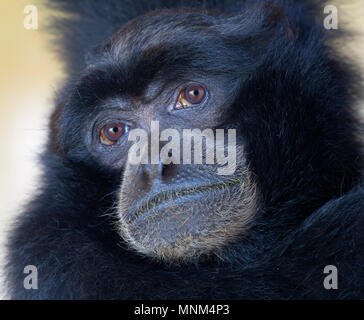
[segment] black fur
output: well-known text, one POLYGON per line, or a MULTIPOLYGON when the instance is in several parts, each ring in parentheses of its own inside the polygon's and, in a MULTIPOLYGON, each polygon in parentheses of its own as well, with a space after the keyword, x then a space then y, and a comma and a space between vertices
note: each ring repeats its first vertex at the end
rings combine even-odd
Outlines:
MULTIPOLYGON (((263 208, 257 215, 253 226, 236 244, 229 265, 211 261, 195 265, 175 267, 154 263, 127 250, 112 226, 113 219, 111 213, 115 198, 115 191, 120 183, 121 172, 111 172, 94 162, 72 129, 73 124, 84 120, 81 113, 65 111, 59 106, 51 122, 51 134, 47 150, 43 155, 44 175, 38 196, 27 206, 10 235, 8 247, 8 271, 9 289, 12 298, 39 299, 140 299, 206 298, 245 299, 343 299, 364 298, 364 242, 362 234, 364 225, 364 189, 360 181, 363 162, 358 126, 353 106, 357 98, 358 80, 351 63, 345 63, 327 44, 328 31, 322 29, 322 21, 315 13, 320 7, 309 1, 259 1, 267 5, 255 6, 256 1, 102 1, 73 1, 59 0, 50 2, 66 12, 79 13, 79 17, 57 21, 57 30, 63 37, 62 43, 69 74, 79 79, 83 68, 96 57, 99 49, 93 50, 130 19, 156 8, 189 6, 214 8, 228 13, 249 12, 243 24, 231 17, 224 27, 225 38, 231 42, 230 58, 248 44, 245 64, 238 59, 232 61, 241 65, 226 65, 226 69, 234 69, 241 85, 227 114, 229 125, 238 125, 246 143, 249 163, 258 184, 263 208), (39 290, 24 290, 24 265, 37 265, 39 276, 39 290), (329 264, 336 265, 339 273, 339 290, 325 290, 323 268, 329 264), (262 19, 268 9, 270 20, 262 19)), ((112 72, 106 72, 107 80, 77 88, 84 97, 95 91, 101 94, 110 90, 113 81, 112 72)), ((216 60, 223 65, 227 52, 221 52, 211 46, 211 67, 216 60)), ((59 105, 74 89, 70 84, 58 98, 59 105)), ((135 76, 127 81, 141 82, 137 72, 129 73, 135 76)), ((205 69, 206 60, 197 61, 205 69)))

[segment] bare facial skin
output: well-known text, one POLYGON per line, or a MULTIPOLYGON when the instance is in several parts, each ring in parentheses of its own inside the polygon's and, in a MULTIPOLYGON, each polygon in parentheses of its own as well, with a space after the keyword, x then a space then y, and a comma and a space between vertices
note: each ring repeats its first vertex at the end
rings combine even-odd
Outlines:
MULTIPOLYGON (((243 143, 237 145, 237 168, 233 175, 225 176, 217 175, 217 164, 186 164, 173 158, 174 154, 170 154, 171 164, 165 164, 163 157, 158 164, 133 164, 126 160, 117 209, 119 220, 117 227, 122 238, 135 250, 150 257, 170 263, 180 263, 198 259, 207 255, 219 255, 219 251, 245 231, 257 209, 256 188, 250 177, 250 173, 245 161, 243 143)), ((159 121, 161 128, 173 128, 180 132, 186 128, 216 128, 220 119, 216 116, 224 100, 223 93, 219 94, 220 86, 214 86, 211 82, 206 85, 209 89, 208 97, 203 105, 192 106, 182 110, 173 108, 177 100, 174 91, 171 100, 166 100, 163 94, 144 103, 139 103, 134 114, 134 128, 143 128, 151 140, 151 121, 159 121)), ((214 142, 206 140, 202 154, 206 156, 206 144, 214 142)), ((165 144, 161 143, 160 148, 165 144)))
POLYGON ((200 256, 212 254, 218 255, 219 250, 232 241, 247 228, 256 210, 256 189, 250 179, 248 169, 244 168, 239 170, 234 177, 220 177, 212 170, 212 166, 204 165, 144 165, 134 166, 127 164, 124 174, 118 207, 120 219, 120 234, 134 249, 151 257, 165 260, 169 262, 178 262, 198 259, 200 256))

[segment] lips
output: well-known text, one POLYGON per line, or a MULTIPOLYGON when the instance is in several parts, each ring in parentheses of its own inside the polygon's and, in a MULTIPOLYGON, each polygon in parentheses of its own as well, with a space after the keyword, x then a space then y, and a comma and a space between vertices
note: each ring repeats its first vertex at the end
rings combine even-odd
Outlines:
POLYGON ((143 198, 130 208, 129 207, 128 212, 126 215, 126 219, 128 223, 132 223, 140 216, 144 213, 151 211, 155 211, 156 208, 160 206, 169 202, 173 202, 177 201, 182 198, 190 197, 199 194, 219 190, 223 191, 236 185, 242 182, 238 179, 236 179, 231 181, 204 186, 199 186, 188 188, 171 190, 169 191, 156 193, 143 198))

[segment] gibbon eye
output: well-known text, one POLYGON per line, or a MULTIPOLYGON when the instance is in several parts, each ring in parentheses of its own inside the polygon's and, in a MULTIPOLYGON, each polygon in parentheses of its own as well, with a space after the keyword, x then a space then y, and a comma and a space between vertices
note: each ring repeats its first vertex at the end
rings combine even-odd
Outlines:
POLYGON ((125 124, 112 122, 113 123, 108 123, 101 129, 100 136, 100 140, 103 144, 108 145, 112 145, 116 143, 127 130, 128 128, 125 124))
POLYGON ((206 91, 204 87, 197 85, 193 85, 195 86, 190 86, 185 88, 180 92, 177 103, 176 104, 175 109, 182 109, 187 107, 191 107, 195 105, 197 105, 203 102, 206 96, 206 91))

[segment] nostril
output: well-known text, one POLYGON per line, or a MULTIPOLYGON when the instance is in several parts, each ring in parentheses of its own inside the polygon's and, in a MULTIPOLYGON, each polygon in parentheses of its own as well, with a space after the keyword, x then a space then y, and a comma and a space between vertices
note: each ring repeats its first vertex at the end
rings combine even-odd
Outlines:
MULTIPOLYGON (((168 171, 168 169, 170 169, 172 165, 172 163, 168 163, 168 164, 163 163, 162 168, 162 173, 161 171, 162 176, 166 176, 168 171)), ((172 150, 171 150, 169 151, 168 152, 168 158, 171 159, 173 154, 172 155, 172 150)))
POLYGON ((145 178, 150 182, 152 183, 156 182, 161 178, 163 169, 163 165, 161 162, 157 164, 141 164, 141 169, 145 178))
POLYGON ((169 164, 163 164, 162 167, 162 176, 165 176, 169 166, 169 164))

